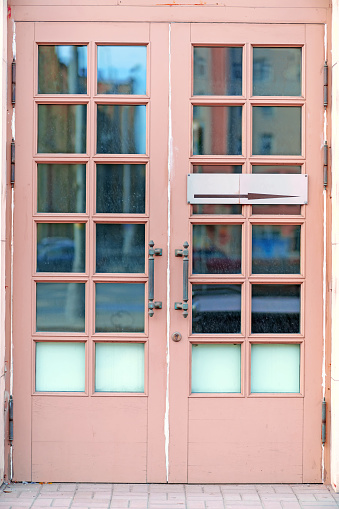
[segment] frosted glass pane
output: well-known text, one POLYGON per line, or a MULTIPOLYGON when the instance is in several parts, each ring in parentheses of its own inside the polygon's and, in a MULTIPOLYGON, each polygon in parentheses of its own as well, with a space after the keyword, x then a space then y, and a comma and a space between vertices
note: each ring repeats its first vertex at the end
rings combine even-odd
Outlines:
POLYGON ((96 343, 96 359, 95 390, 98 392, 127 392, 144 393, 144 343, 96 343))
POLYGON ((81 392, 85 390, 85 344, 73 342, 36 342, 36 375, 35 390, 38 392, 81 392))
POLYGON ((300 345, 296 344, 252 344, 251 351, 251 393, 300 393, 300 345))
POLYGON ((191 389, 192 393, 241 393, 241 345, 225 344, 197 344, 192 346, 192 384, 191 389))

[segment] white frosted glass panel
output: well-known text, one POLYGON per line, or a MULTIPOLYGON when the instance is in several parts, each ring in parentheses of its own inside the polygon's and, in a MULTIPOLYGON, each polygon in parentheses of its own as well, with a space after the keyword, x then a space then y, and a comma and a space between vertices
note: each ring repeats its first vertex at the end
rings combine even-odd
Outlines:
POLYGON ((96 343, 96 359, 95 390, 98 392, 127 392, 144 393, 144 343, 96 343))
POLYGON ((35 390, 38 392, 81 392, 85 390, 85 344, 72 342, 36 342, 36 377, 35 390))
POLYGON ((300 393, 300 345, 296 344, 252 344, 251 349, 251 393, 300 393))
POLYGON ((219 344, 192 345, 192 385, 191 389, 192 393, 240 393, 241 389, 241 345, 219 344))

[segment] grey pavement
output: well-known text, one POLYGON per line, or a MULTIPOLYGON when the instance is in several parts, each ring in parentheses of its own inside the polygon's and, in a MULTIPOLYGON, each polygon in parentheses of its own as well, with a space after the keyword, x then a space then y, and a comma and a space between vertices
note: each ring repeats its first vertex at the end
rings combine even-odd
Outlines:
POLYGON ((276 509, 287 509, 339 507, 339 494, 335 493, 330 486, 319 484, 214 484, 209 485, 177 484, 100 484, 78 483, 10 483, 3 485, 0 489, 0 509, 29 509, 33 508, 86 509, 115 509, 119 508, 150 509, 248 509, 253 508, 276 509))

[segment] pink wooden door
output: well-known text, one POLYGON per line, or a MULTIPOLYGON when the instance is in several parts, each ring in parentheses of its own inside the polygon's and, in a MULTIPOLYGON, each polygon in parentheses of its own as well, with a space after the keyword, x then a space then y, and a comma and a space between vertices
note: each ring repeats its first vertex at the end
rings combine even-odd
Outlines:
POLYGON ((69 24, 67 34, 59 23, 23 23, 18 26, 17 176, 14 225, 14 378, 15 416, 14 475, 17 480, 132 482, 321 482, 321 375, 322 329, 321 174, 322 28, 318 26, 276 26, 208 24, 116 23, 69 24), (187 175, 192 174, 308 174, 310 183, 308 205, 263 205, 187 204, 187 175))

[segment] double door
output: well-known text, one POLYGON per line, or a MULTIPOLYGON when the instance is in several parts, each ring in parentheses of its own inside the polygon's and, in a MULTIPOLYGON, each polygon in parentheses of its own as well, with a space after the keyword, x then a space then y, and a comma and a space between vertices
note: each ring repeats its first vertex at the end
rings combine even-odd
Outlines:
POLYGON ((319 25, 262 25, 183 23, 68 23, 67 29, 60 23, 19 23, 17 29, 17 97, 16 130, 17 175, 14 215, 14 306, 13 311, 15 427, 14 452, 14 478, 18 480, 50 481, 149 482, 321 482, 322 249, 322 197, 321 176, 323 28, 319 25), (294 199, 298 175, 308 175, 309 187, 307 201, 272 200, 270 184, 278 173, 294 199), (263 188, 260 196, 230 197, 231 181, 253 175, 263 188), (210 195, 194 202, 187 197, 188 180, 204 179, 210 195))

